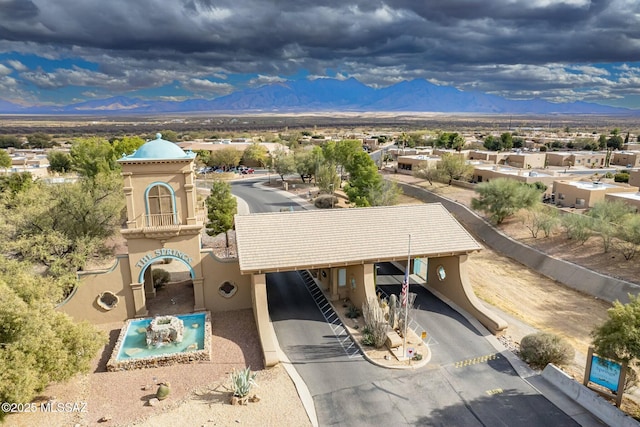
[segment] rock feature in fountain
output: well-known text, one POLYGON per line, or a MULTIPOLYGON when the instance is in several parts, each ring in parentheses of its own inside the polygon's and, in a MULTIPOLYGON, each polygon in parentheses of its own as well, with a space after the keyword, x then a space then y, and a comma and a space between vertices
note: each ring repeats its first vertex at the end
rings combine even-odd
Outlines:
POLYGON ((146 329, 146 340, 147 346, 160 346, 166 344, 183 342, 184 324, 182 320, 174 316, 160 316, 154 318, 146 329))

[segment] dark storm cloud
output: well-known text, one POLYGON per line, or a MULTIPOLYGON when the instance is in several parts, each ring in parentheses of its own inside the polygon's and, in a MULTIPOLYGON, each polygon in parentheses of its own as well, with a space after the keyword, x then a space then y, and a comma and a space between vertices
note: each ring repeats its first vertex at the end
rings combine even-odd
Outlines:
POLYGON ((635 0, 446 0, 333 1, 299 0, 135 0, 0 0, 0 44, 20 52, 85 58, 100 65, 95 73, 61 70, 47 74, 33 70, 24 76, 40 87, 57 87, 72 82, 104 82, 115 87, 130 84, 132 89, 146 84, 139 71, 157 69, 159 60, 165 73, 151 73, 146 81, 147 85, 164 84, 172 79, 188 81, 188 74, 203 86, 209 85, 200 79, 208 74, 254 73, 264 75, 289 75, 303 69, 320 76, 328 69, 358 77, 367 84, 386 85, 403 78, 425 78, 463 88, 475 88, 502 93, 512 90, 562 89, 606 82, 609 77, 577 71, 568 74, 584 74, 581 78, 567 76, 566 67, 579 64, 640 61, 640 3, 635 0))

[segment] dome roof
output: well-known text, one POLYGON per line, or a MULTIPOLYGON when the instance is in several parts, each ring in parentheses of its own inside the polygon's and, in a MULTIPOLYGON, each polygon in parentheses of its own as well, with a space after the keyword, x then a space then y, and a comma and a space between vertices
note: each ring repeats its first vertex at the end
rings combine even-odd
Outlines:
POLYGON ((195 153, 183 151, 178 145, 170 141, 161 139, 162 134, 158 133, 156 135, 156 139, 147 142, 140 147, 132 154, 123 158, 123 160, 134 160, 157 159, 191 159, 195 157, 195 153))

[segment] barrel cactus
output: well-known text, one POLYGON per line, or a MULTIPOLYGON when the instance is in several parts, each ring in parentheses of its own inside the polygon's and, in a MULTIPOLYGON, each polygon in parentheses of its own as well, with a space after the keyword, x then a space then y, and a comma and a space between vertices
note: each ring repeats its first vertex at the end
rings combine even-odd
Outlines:
POLYGON ((169 382, 161 383, 157 390, 156 395, 157 399, 159 400, 163 400, 167 398, 170 393, 170 386, 169 382))

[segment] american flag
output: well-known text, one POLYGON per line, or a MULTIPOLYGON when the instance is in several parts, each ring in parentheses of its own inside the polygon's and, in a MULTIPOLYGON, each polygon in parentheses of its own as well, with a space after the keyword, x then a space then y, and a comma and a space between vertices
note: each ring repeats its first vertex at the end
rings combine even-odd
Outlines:
POLYGON ((405 274, 404 279, 402 283, 401 298, 401 303, 402 307, 406 307, 408 303, 409 283, 409 272, 408 267, 405 272, 405 274))

